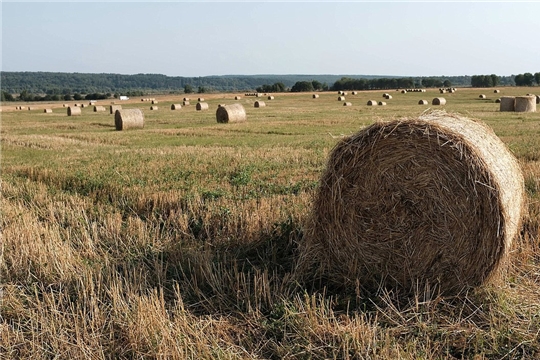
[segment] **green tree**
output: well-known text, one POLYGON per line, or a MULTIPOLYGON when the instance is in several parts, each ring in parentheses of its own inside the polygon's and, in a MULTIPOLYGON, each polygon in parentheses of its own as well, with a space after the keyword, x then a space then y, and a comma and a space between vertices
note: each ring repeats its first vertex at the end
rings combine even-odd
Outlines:
POLYGON ((1 94, 1 101, 15 101, 15 99, 12 94, 9 93, 5 91, 2 91, 1 94))
POLYGON ((314 91, 312 82, 308 81, 298 81, 292 86, 291 91, 294 92, 303 92, 314 91))
POLYGON ((185 94, 189 94, 194 92, 194 89, 192 85, 188 84, 187 83, 184 87, 184 92, 185 94))
POLYGON ((72 96, 69 94, 65 94, 63 97, 63 99, 67 101, 71 101, 72 100, 72 96))
POLYGON ((452 84, 450 80, 446 79, 445 81, 444 79, 443 86, 446 87, 451 87, 452 85, 452 84))
POLYGON ((77 101, 82 100, 83 100, 83 98, 81 94, 77 93, 76 92, 73 96, 73 99, 77 101))
POLYGON ((540 72, 538 72, 534 74, 535 81, 537 85, 540 85, 540 72))

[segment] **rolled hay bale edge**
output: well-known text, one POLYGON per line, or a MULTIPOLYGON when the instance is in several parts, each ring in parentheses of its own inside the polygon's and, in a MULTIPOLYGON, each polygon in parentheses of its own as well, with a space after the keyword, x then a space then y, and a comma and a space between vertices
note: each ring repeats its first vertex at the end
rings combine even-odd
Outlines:
POLYGON ((201 111, 208 110, 209 108, 209 107, 208 103, 203 102, 199 102, 198 104, 197 102, 196 109, 197 111, 201 111))
POLYGON ((70 116, 81 116, 81 109, 82 108, 73 106, 74 107, 69 106, 67 110, 67 115, 70 116))
POLYGON ((437 97, 432 100, 432 105, 445 105, 446 103, 446 99, 441 97, 437 97))
POLYGON ((117 110, 121 110, 122 108, 122 106, 120 105, 110 105, 110 114, 115 114, 117 110))
POLYGON ((265 107, 266 106, 265 102, 261 101, 257 101, 254 103, 254 107, 257 108, 265 107))
POLYGON ((94 112, 102 112, 106 111, 106 108, 103 106, 96 105, 95 107, 94 105, 94 112))
POLYGON ((129 109, 119 109, 115 111, 115 127, 117 131, 125 130, 133 128, 144 128, 144 115, 141 109, 135 108, 129 109))
POLYGON ((231 105, 226 105, 218 107, 216 111, 216 118, 218 123, 241 122, 248 120, 246 114, 244 107, 240 104, 229 104, 231 105))
POLYGON ((172 104, 171 106, 171 110, 180 110, 182 107, 182 105, 180 104, 172 104))
POLYGON ((504 96, 500 98, 500 111, 503 112, 513 112, 515 108, 515 97, 513 96, 504 96))
POLYGON ((531 95, 529 96, 517 96, 515 99, 515 106, 514 111, 517 112, 536 112, 536 97, 535 95, 531 95))
POLYGON ((305 227, 305 235, 299 246, 299 256, 296 270, 299 278, 312 280, 317 277, 337 286, 353 287, 358 283, 367 288, 392 287, 408 292, 421 291, 428 285, 444 294, 454 294, 466 289, 497 280, 503 272, 513 239, 518 235, 524 203, 523 177, 518 163, 502 141, 484 124, 442 111, 433 111, 420 117, 376 123, 339 142, 330 154, 315 197, 310 217, 305 227))

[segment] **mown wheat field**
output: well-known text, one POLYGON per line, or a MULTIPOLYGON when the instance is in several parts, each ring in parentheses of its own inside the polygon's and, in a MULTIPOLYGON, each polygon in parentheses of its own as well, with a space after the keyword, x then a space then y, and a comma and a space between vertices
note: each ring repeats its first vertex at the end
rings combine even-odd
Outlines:
POLYGON ((496 97, 529 93, 529 88, 502 88, 500 95, 488 89, 460 89, 454 94, 389 92, 393 99, 382 99, 383 91, 362 92, 345 97, 353 106, 343 106, 335 92, 320 93, 318 100, 307 94, 278 94, 262 108, 253 108, 255 98, 237 94, 204 94, 209 111, 195 111, 195 102, 176 111, 169 110, 182 97, 158 96, 160 110, 150 111, 150 104, 136 99, 121 103, 124 108, 137 107, 144 110, 145 129, 115 132, 113 114, 93 112, 93 106, 82 108, 82 116, 69 118, 61 104, 33 104, 37 110, 14 110, 18 104, 3 103, 1 135, 2 229, 0 321, 0 354, 5 359, 374 359, 534 359, 540 357, 540 113, 500 113, 496 97), (452 297, 422 294, 406 299, 389 290, 369 291, 360 287, 338 292, 319 283, 299 284, 293 275, 298 244, 328 153, 339 140, 376 121, 419 115, 434 105, 418 105, 418 100, 444 96, 448 104, 440 108, 488 123, 518 158, 525 178, 527 208, 519 239, 515 242, 504 282, 452 297), (243 103, 248 119, 245 123, 217 124, 215 114, 218 104, 237 103, 243 103), (387 106, 366 106, 369 99, 387 102, 387 106), (45 107, 53 109, 53 113, 43 113, 45 107))

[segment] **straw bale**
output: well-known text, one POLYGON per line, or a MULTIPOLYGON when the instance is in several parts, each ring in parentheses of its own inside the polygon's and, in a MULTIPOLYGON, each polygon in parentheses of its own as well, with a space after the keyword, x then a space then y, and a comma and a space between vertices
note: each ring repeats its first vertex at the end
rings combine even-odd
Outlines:
POLYGON ((387 105, 386 102, 379 101, 378 104, 380 106, 386 106, 387 105))
POLYGON ((102 112, 106 111, 106 108, 104 106, 100 106, 96 105, 95 107, 94 105, 94 112, 102 112))
POLYGON ((180 104, 172 104, 171 106, 171 110, 178 110, 182 108, 182 105, 180 104))
POLYGON ((356 95, 359 93, 356 91, 352 91, 351 93, 352 95, 356 95))
POLYGON ((28 105, 28 109, 27 107, 28 111, 30 111, 35 110, 35 107, 29 106, 28 105))
POLYGON ((367 105, 370 106, 375 106, 379 103, 375 100, 368 100, 367 105))
POLYGON ((446 90, 445 89, 441 89, 439 90, 441 94, 446 93, 446 90))
POLYGON ((198 98, 198 102, 203 102, 206 100, 204 98, 200 97, 198 98))
POLYGON ((160 108, 157 106, 152 106, 151 105, 150 110, 157 110, 160 108))
POLYGON ((240 100, 241 98, 241 96, 235 96, 235 100, 240 100))
POLYGON ((196 106, 196 110, 198 111, 202 111, 210 109, 209 108, 209 107, 208 103, 202 102, 198 102, 196 106))
POLYGON ((513 112, 515 108, 515 97, 513 96, 504 96, 502 97, 501 98, 500 107, 500 111, 503 112, 513 112))
POLYGON ((519 96, 515 98, 515 112, 536 112, 536 97, 535 95, 531 95, 529 96, 519 96))
POLYGON ((241 122, 248 120, 246 114, 244 107, 240 104, 232 104, 223 106, 217 108, 216 114, 216 118, 218 123, 241 122))
POLYGON ((276 98, 273 96, 268 96, 267 100, 268 99, 269 100, 273 100, 276 98))
POLYGON ((122 106, 120 105, 110 105, 110 114, 115 114, 116 110, 121 110, 122 108, 122 106))
POLYGON ((500 93, 500 90, 496 89, 495 88, 494 93, 500 93))
POLYGON ((384 98, 387 98, 387 96, 391 96, 389 95, 391 94, 385 93, 381 96, 384 98))
POLYGON ((265 107, 266 106, 265 102, 261 101, 257 101, 254 103, 254 107, 257 108, 265 107))
POLYGON ((132 128, 144 128, 144 116, 142 110, 137 108, 131 108, 129 109, 119 109, 115 111, 115 126, 118 131, 122 130, 126 130, 132 128))
POLYGON ((190 99, 186 97, 185 98, 184 96, 183 101, 190 101, 190 99))
POLYGON ((344 101, 343 106, 352 106, 352 103, 350 102, 345 102, 344 101))
POLYGON ((407 93, 407 91, 405 90, 401 90, 401 93, 407 93))
POLYGON ((420 105, 428 105, 428 101, 426 100, 421 100, 417 103, 420 105))
POLYGON ((484 94, 480 94, 479 97, 481 99, 486 99, 486 95, 484 94))
POLYGON ((53 112, 52 109, 44 109, 44 113, 52 113, 53 112))
POLYGON ((319 98, 319 95, 318 94, 314 94, 313 93, 312 98, 316 99, 314 98, 319 98))
POLYGON ((184 100, 182 104, 184 105, 182 106, 189 106, 190 104, 191 103, 187 100, 184 100))
POLYGON ((444 105, 446 104, 446 100, 445 98, 437 97, 439 98, 434 98, 432 101, 432 105, 444 105))
POLYGON ((80 104, 81 109, 82 108, 86 107, 86 105, 82 103, 83 104, 80 104))
POLYGON ((347 96, 348 94, 348 92, 344 92, 346 91, 342 92, 343 97, 344 96, 347 96))
POLYGON ((439 290, 444 294, 454 294, 463 290, 501 279, 513 240, 518 236, 524 202, 524 181, 518 162, 492 130, 482 123, 442 111, 433 111, 419 117, 376 123, 339 142, 330 154, 315 197, 310 217, 305 226, 305 234, 299 246, 299 256, 296 271, 301 279, 312 281, 317 278, 336 286, 354 287, 359 285, 370 289, 391 288, 408 292, 421 291, 429 285, 433 291, 439 290))
POLYGON ((151 104, 157 104, 160 103, 156 100, 152 100, 151 104))
POLYGON ((81 108, 73 106, 74 107, 69 106, 67 110, 67 115, 70 116, 81 116, 81 108))
POLYGON ((388 94, 387 94, 386 98, 387 100, 392 99, 392 96, 388 94))
POLYGON ((68 107, 68 104, 63 104, 63 107, 68 107))
POLYGON ((343 96, 339 96, 337 100, 340 101, 345 101, 345 97, 343 96))
POLYGON ((536 95, 536 104, 540 104, 540 95, 536 95))

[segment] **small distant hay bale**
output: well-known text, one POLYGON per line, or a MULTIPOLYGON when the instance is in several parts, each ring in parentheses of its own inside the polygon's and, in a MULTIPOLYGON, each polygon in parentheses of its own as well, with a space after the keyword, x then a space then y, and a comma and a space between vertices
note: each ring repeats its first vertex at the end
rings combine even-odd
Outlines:
POLYGON ((65 108, 68 107, 68 104, 63 104, 64 109, 65 108))
POLYGON ((155 111, 155 110, 159 110, 159 107, 157 106, 152 106, 151 105, 150 110, 155 111))
POLYGON ((267 100, 268 99, 269 100, 273 100, 276 98, 273 96, 268 96, 267 100))
POLYGON ((82 108, 73 106, 74 107, 69 106, 67 110, 67 115, 70 116, 81 116, 82 112, 81 113, 81 109, 82 108))
POLYGON ((343 91, 338 91, 338 95, 342 95, 343 93, 343 91))
POLYGON ((157 104, 160 102, 156 100, 152 100, 151 104, 152 103, 153 104, 157 104))
POLYGON ((115 114, 116 110, 121 110, 122 108, 122 106, 120 105, 110 105, 110 114, 115 114))
POLYGON ((86 105, 82 103, 83 104, 80 104, 81 109, 82 108, 86 107, 86 105))
POLYGON ((319 95, 318 94, 314 94, 313 93, 312 98, 317 99, 315 98, 319 98, 319 95))
POLYGON ((385 102, 379 101, 378 104, 380 106, 385 106, 388 104, 385 102))
POLYGON ((196 106, 196 110, 199 111, 204 111, 209 109, 209 107, 208 103, 202 102, 198 102, 196 106))
POLYGON ((97 112, 105 112, 106 110, 106 109, 104 106, 100 106, 96 105, 95 107, 94 105, 94 110, 92 111, 97 112))
POLYGON ((500 111, 503 112, 513 112, 515 108, 515 97, 513 96, 504 96, 500 98, 500 111))
POLYGON ((190 98, 185 97, 184 96, 183 101, 190 101, 190 98))
POLYGON ((367 105, 370 106, 374 106, 378 105, 378 102, 375 100, 368 100, 367 105))
POLYGON ((35 110, 35 107, 29 106, 28 107, 28 111, 32 111, 35 110))
POLYGON ((44 109, 44 113, 52 113, 53 112, 52 109, 44 109))
POLYGON ((171 110, 180 110, 182 107, 182 105, 180 104, 172 104, 171 106, 171 110))
POLYGON ((206 100, 204 98, 200 97, 198 98, 198 102, 203 102, 206 100))
POLYGON ((446 93, 446 90, 445 89, 441 89, 439 90, 441 94, 446 93))
POLYGON ((407 90, 401 90, 401 93, 405 94, 406 92, 407 94, 407 90))
POLYGON ((430 285, 432 293, 453 294, 497 280, 505 269, 513 240, 518 236, 524 202, 524 181, 518 162, 505 145, 490 128, 479 122, 441 111, 433 111, 420 117, 378 122, 339 142, 329 155, 325 171, 321 177, 299 250, 297 273, 300 279, 323 279, 326 283, 349 288, 360 285, 372 289, 391 288, 409 293, 420 292, 430 285))
POLYGON ((432 105, 445 105, 446 103, 446 99, 441 97, 437 97, 432 100, 432 105))
POLYGON ((387 100, 392 99, 392 96, 388 94, 387 94, 386 98, 387 100))
POLYGON ((191 103, 187 100, 184 100, 182 104, 184 105, 182 106, 189 106, 190 104, 191 103))
POLYGON ((133 128, 144 128, 144 115, 141 109, 135 108, 131 108, 129 109, 119 109, 115 111, 115 127, 117 131, 125 130, 133 128))
POLYGON ((265 102, 261 101, 257 101, 254 103, 254 107, 257 108, 265 107, 266 106, 265 102))
POLYGON ((421 105, 428 105, 428 101, 426 100, 419 100, 418 104, 421 105))
POLYGON ((344 96, 347 96, 348 94, 348 92, 344 92, 346 91, 342 92, 343 97, 344 96))
POLYGON ((529 96, 517 96, 515 99, 515 112, 536 112, 536 97, 535 95, 531 95, 529 96))
POLYGON ((345 97, 343 96, 339 96, 337 100, 340 101, 345 101, 345 97))
POLYGON ((486 95, 484 94, 480 94, 479 97, 481 99, 486 99, 486 95))
POLYGON ((496 89, 492 92, 496 93, 500 93, 500 90, 496 89))
POLYGON ((387 98, 387 96, 391 96, 389 95, 391 94, 385 93, 381 96, 384 98, 387 98))
POLYGON ((247 116, 244 107, 240 104, 233 104, 229 105, 222 106, 217 108, 216 115, 217 123, 242 122, 247 120, 247 116))
POLYGON ((241 98, 241 96, 235 96, 235 100, 240 100, 241 98))
POLYGON ((344 101, 343 106, 352 106, 352 103, 350 102, 345 102, 344 101))
POLYGON ((351 93, 352 95, 356 95, 359 93, 356 91, 352 91, 351 93))
POLYGON ((453 89, 448 90, 449 93, 455 93, 455 90, 453 89))
POLYGON ((499 98, 495 100, 495 103, 501 103, 501 98, 499 98))

